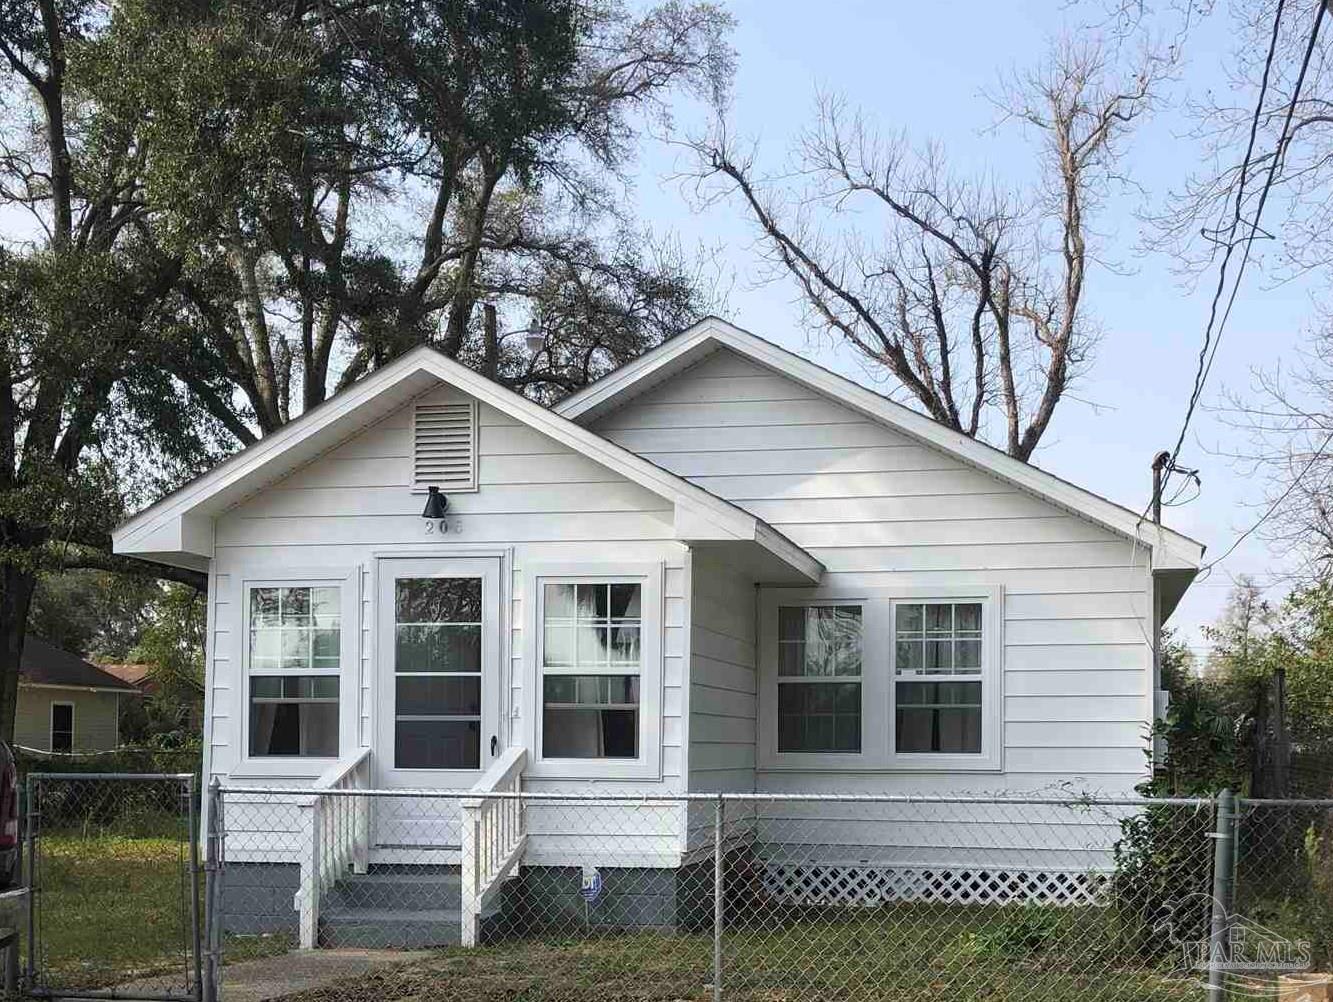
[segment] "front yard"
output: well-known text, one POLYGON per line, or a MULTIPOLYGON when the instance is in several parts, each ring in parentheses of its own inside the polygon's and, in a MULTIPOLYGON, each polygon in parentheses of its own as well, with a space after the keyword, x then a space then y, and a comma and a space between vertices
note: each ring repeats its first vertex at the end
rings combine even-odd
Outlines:
POLYGON ((181 857, 185 845, 175 838, 60 835, 43 835, 39 868, 38 931, 41 946, 39 974, 42 984, 68 989, 98 988, 142 976, 166 974, 178 969, 184 978, 189 931, 189 887, 181 857))
MULTIPOLYGON (((193 973, 188 970, 191 901, 185 843, 176 836, 125 836, 52 833, 41 836, 39 861, 38 934, 40 945, 38 980, 41 986, 71 990, 99 989, 149 978, 174 990, 189 983, 193 973)), ((245 956, 261 956, 284 951, 288 944, 277 938, 246 937, 245 956)))
MULTIPOLYGON (((1098 910, 963 909, 924 905, 830 913, 729 930, 723 942, 725 998, 756 1002, 957 999, 1060 1002, 1160 1002, 1197 997, 1198 988, 1107 954, 1102 915, 1098 910)), ((40 919, 42 985, 67 989, 97 989, 152 977, 159 986, 187 984, 190 891, 181 841, 164 837, 89 837, 49 834, 42 839, 40 919)), ((471 1002, 537 1000, 662 1002, 711 999, 712 935, 570 933, 570 938, 516 938, 475 951, 443 949, 430 957, 289 997, 294 1002, 365 1002, 388 999, 471 1002)), ((223 944, 227 963, 285 951, 284 937, 237 937, 223 944)))
MULTIPOLYGON (((965 932, 957 911, 916 909, 919 922, 884 921, 899 910, 872 910, 846 921, 797 922, 780 929, 742 930, 724 937, 724 998, 750 1002, 792 1002, 814 1000, 918 1002, 924 999, 985 999, 989 1002, 1169 1002, 1200 997, 1198 987, 1129 965, 1117 966, 1095 957, 1096 944, 1089 942, 1073 950, 1052 949, 1021 958, 977 948, 974 929, 965 932)), ((681 936, 645 933, 562 940, 516 940, 472 951, 446 949, 429 958, 287 997, 286 1002, 368 1002, 386 999, 440 1002, 534 1002, 538 1000, 663 1002, 711 1000, 712 936, 681 936)))

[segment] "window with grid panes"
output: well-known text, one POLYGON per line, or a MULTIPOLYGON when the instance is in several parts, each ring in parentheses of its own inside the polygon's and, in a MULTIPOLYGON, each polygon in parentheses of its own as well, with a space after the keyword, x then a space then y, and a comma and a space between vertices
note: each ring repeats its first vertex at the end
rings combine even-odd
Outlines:
POLYGON ((338 753, 339 725, 339 673, 341 666, 341 592, 338 586, 274 586, 249 589, 248 665, 249 679, 249 755, 254 756, 336 757, 338 753))
POLYGON ((541 670, 542 676, 542 757, 547 758, 635 758, 639 756, 642 607, 642 585, 638 582, 546 582, 542 590, 541 670))
POLYGON ((894 664, 895 746, 898 753, 935 753, 980 754, 982 750, 983 706, 983 608, 980 602, 898 602, 894 609, 894 664))
POLYGON ((854 605, 829 605, 825 606, 782 606, 778 608, 777 746, 779 752, 828 752, 857 753, 861 751, 862 695, 862 608, 854 605))

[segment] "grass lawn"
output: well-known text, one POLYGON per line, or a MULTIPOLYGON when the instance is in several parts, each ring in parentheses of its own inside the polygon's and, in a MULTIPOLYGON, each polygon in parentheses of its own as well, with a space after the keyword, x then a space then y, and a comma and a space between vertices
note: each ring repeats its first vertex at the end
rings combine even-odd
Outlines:
MULTIPOLYGON (((174 989, 192 983, 193 972, 187 970, 191 929, 187 848, 178 837, 43 834, 39 861, 41 890, 38 900, 38 937, 41 945, 40 984, 63 989, 95 989, 147 978, 174 989)), ((292 945, 290 936, 239 937, 223 945, 227 962, 285 953, 292 945)))
MULTIPOLYGON (((989 1002, 1170 1002, 1201 997, 1200 988, 1136 966, 1095 958, 1097 944, 1079 939, 1075 948, 1039 950, 1025 956, 990 956, 976 948, 974 913, 964 926, 957 914, 920 911, 915 922, 885 921, 884 913, 866 912, 861 918, 793 922, 779 929, 739 930, 724 939, 724 998, 749 1002, 793 1002, 815 1000, 917 1002, 924 999, 985 999, 989 1002)), ((445 950, 427 959, 288 997, 287 1002, 368 1002, 385 999, 443 1002, 534 1002, 538 1000, 663 1002, 711 1000, 712 939, 708 936, 670 936, 646 933, 606 936, 584 940, 518 940, 473 951, 445 950)))
POLYGON ((39 862, 38 930, 41 955, 39 977, 44 985, 63 988, 98 988, 144 976, 180 972, 184 984, 190 921, 189 886, 181 856, 186 848, 175 838, 42 835, 39 862))

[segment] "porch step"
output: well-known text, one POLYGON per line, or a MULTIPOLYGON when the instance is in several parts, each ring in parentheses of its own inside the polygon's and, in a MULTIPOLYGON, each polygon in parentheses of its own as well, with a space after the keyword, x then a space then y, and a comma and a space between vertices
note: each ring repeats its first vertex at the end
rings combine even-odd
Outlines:
POLYGON ((353 908, 349 909, 331 909, 320 916, 320 943, 321 947, 375 949, 412 949, 460 944, 461 938, 461 915, 458 909, 441 909, 419 910, 353 908))
POLYGON ((320 916, 320 945, 328 947, 406 949, 459 944, 461 937, 461 876, 457 867, 426 865, 418 866, 388 865, 373 867, 369 873, 348 875, 334 886, 323 899, 320 916))
POLYGON ((351 876, 338 883, 325 898, 325 908, 340 911, 375 910, 420 911, 458 908, 461 900, 461 877, 458 871, 426 873, 383 871, 376 869, 367 874, 351 876))

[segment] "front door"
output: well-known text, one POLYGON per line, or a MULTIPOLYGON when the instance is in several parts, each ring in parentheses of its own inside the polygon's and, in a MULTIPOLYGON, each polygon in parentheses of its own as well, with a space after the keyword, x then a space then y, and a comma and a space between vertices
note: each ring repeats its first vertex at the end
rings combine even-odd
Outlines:
MULTIPOLYGON (((379 782, 386 788, 469 790, 499 750, 500 559, 496 558, 382 558, 378 567, 377 699, 379 707, 376 746, 379 782)), ((376 813, 376 843, 382 849, 452 849, 459 844, 457 801, 397 798, 379 804, 376 813)))

